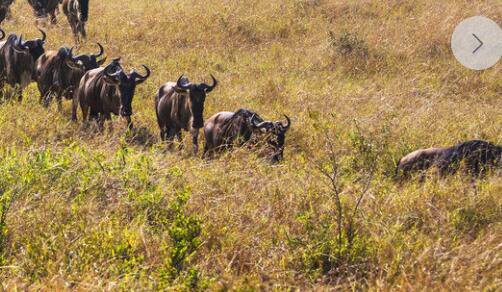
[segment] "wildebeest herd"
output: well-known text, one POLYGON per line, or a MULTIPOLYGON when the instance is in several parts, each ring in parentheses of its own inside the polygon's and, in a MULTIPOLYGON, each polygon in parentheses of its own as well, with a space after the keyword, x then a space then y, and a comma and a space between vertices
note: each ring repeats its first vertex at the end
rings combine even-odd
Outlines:
MULTIPOLYGON (((8 35, 0 28, 0 91, 7 84, 14 89, 12 96, 17 96, 21 101, 23 89, 32 82, 36 82, 40 93, 40 103, 47 108, 55 97, 60 110, 64 98, 72 100, 72 110, 71 119, 77 122, 77 112, 79 105, 84 123, 95 121, 101 127, 106 120, 110 120, 112 114, 124 117, 127 121, 129 128, 134 127, 131 118, 133 113, 132 104, 136 88, 150 77, 151 71, 146 65, 142 65, 144 73, 133 70, 127 73, 122 66, 119 58, 113 59, 106 65, 105 48, 97 42, 98 52, 86 54, 76 54, 73 48, 64 46, 55 51, 46 51, 44 47, 47 37, 44 31, 40 29, 41 37, 23 41, 23 36, 12 33, 8 35)), ((291 119, 285 115, 285 121, 272 121, 263 119, 256 112, 246 109, 240 109, 235 112, 218 112, 204 122, 204 106, 206 98, 218 85, 217 79, 211 74, 212 84, 192 82, 182 74, 175 82, 169 82, 162 85, 155 96, 155 111, 161 138, 171 149, 175 138, 182 144, 182 131, 188 131, 192 137, 194 154, 198 154, 198 142, 200 129, 204 129, 205 142, 203 158, 211 158, 218 152, 245 145, 263 145, 269 160, 273 163, 280 162, 283 158, 286 135, 292 124, 291 119)), ((437 169, 440 175, 456 173, 461 165, 465 165, 464 169, 476 176, 483 175, 489 168, 500 168, 502 164, 502 146, 479 140, 472 140, 449 147, 423 149, 412 152, 398 161, 395 177, 401 179, 410 177, 412 173, 422 173, 431 168, 437 169)), ((51 21, 55 22, 58 5, 62 4, 77 41, 86 35, 84 27, 88 17, 88 0, 28 0, 38 17, 50 17, 51 21)), ((9 6, 14 0, 0 0, 0 17, 7 15, 9 6)))
MULTIPOLYGON (((37 19, 49 19, 50 23, 55 24, 57 21, 56 15, 60 11, 59 7, 61 4, 63 12, 66 16, 76 41, 78 41, 86 37, 85 23, 87 22, 89 9, 89 0, 27 0, 28 4, 33 8, 34 14, 37 19)), ((10 7, 13 4, 14 0, 0 0, 0 24, 11 14, 10 7)))

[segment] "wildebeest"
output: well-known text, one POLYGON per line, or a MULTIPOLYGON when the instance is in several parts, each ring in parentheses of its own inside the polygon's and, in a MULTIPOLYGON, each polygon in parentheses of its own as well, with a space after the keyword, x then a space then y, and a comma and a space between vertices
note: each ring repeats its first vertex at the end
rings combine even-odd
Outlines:
POLYGON ((71 28, 76 41, 78 42, 81 37, 86 38, 85 24, 87 20, 88 16, 88 0, 63 0, 63 11, 67 18, 71 28))
POLYGON ((447 172, 456 172, 462 163, 465 167, 467 172, 475 176, 484 175, 488 169, 495 167, 502 167, 502 147, 486 141, 480 140, 471 140, 456 145, 452 147, 452 153, 449 159, 447 172))
POLYGON ((410 153, 401 158, 398 163, 395 174, 396 178, 400 177, 403 178, 408 178, 413 173, 426 171, 432 167, 436 167, 440 170, 444 170, 452 153, 451 147, 431 147, 433 148, 421 149, 417 150, 410 153))
POLYGON ((91 119, 96 120, 102 123, 106 120, 111 119, 111 113, 125 117, 130 128, 132 128, 131 116, 132 114, 132 102, 134 95, 136 86, 146 80, 150 75, 150 69, 144 65, 143 66, 146 71, 146 75, 141 75, 133 69, 129 74, 124 71, 120 63, 120 59, 114 59, 109 65, 102 69, 102 67, 88 71, 82 78, 78 88, 73 97, 72 120, 77 121, 77 108, 79 103, 80 105, 84 121, 91 119))
POLYGON ((85 73, 90 70, 95 69, 102 65, 106 60, 106 58, 98 59, 105 53, 102 45, 98 43, 99 51, 97 54, 83 54, 74 56, 73 52, 73 48, 63 47, 56 51, 49 51, 43 54, 36 62, 36 72, 35 74, 37 83, 41 96, 41 100, 45 106, 49 105, 52 95, 55 95, 60 108, 63 95, 70 100, 74 91, 79 85, 80 80, 85 73))
POLYGON ((28 2, 33 9, 36 17, 39 18, 43 18, 49 16, 50 18, 51 23, 54 24, 57 22, 56 16, 56 12, 58 11, 61 0, 28 0, 28 2))
POLYGON ((205 157, 221 150, 230 148, 236 145, 240 146, 251 140, 254 134, 255 143, 260 142, 260 136, 264 136, 269 149, 270 159, 272 163, 280 162, 283 158, 285 139, 285 135, 291 125, 291 120, 285 115, 288 124, 277 121, 264 121, 259 115, 252 111, 245 109, 240 109, 236 112, 221 112, 216 114, 209 118, 205 124, 204 129, 205 138, 204 157, 205 157))
POLYGON ((0 24, 5 20, 10 13, 10 6, 13 2, 15 0, 0 0, 0 24))
POLYGON ((440 175, 452 174, 457 172, 463 164, 467 172, 474 176, 483 175, 490 167, 500 167, 502 163, 502 147, 482 140, 471 140, 448 147, 421 149, 410 153, 400 159, 396 168, 395 178, 409 178, 413 172, 422 172, 421 179, 424 179, 423 172, 433 167, 436 167, 440 175))
POLYGON ((22 98, 22 91, 34 78, 35 64, 36 60, 45 52, 44 46, 46 37, 45 31, 39 30, 42 34, 42 38, 25 41, 22 40, 22 36, 18 37, 13 34, 9 35, 5 43, 0 50, 0 91, 3 87, 4 82, 6 82, 12 87, 16 89, 20 101, 22 98))
POLYGON ((170 146, 175 136, 181 143, 182 137, 182 130, 189 131, 192 136, 194 153, 198 153, 198 141, 199 131, 204 125, 203 114, 206 95, 212 91, 217 86, 218 82, 212 74, 211 77, 214 84, 210 85, 204 83, 197 84, 192 83, 182 75, 178 78, 177 82, 169 82, 161 86, 155 98, 155 107, 160 133, 161 140, 168 141, 170 146))

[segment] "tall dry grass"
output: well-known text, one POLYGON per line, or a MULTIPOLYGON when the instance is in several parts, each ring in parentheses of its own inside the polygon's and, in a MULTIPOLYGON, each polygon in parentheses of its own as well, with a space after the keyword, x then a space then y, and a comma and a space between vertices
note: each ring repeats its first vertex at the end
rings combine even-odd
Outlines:
MULTIPOLYGON (((475 182, 463 176, 397 184, 391 179, 396 162, 404 154, 416 148, 447 145, 470 139, 486 139, 502 145, 502 87, 499 64, 489 70, 474 73, 458 64, 449 50, 449 38, 457 22, 469 16, 481 14, 499 20, 502 14, 498 1, 360 1, 314 0, 270 1, 129 0, 125 1, 92 1, 87 41, 78 51, 96 51, 94 42, 102 42, 109 58, 121 56, 127 68, 149 65, 153 76, 138 88, 133 105, 136 130, 127 134, 124 122, 117 118, 100 134, 70 122, 70 103, 66 103, 62 112, 40 107, 35 84, 29 87, 22 103, 7 101, 0 106, 0 281, 3 289, 151 290, 156 289, 253 289, 483 290, 499 290, 502 286, 502 181, 499 172, 475 182), (181 152, 168 152, 159 140, 153 105, 155 92, 163 82, 175 80, 182 73, 197 81, 208 80, 212 72, 221 83, 207 98, 205 117, 219 111, 252 108, 268 119, 278 119, 284 113, 293 118, 283 163, 272 166, 255 154, 241 148, 210 161, 191 156, 190 145, 181 152), (330 181, 321 172, 333 173, 332 159, 336 159, 339 206, 330 181), (363 193, 358 213, 350 213, 363 193), (340 206, 345 215, 340 222, 340 206)), ((3 24, 3 30, 37 36, 32 13, 24 0, 15 2, 12 19, 3 24)), ((58 25, 47 27, 49 50, 74 42, 67 22, 61 14, 58 25)))

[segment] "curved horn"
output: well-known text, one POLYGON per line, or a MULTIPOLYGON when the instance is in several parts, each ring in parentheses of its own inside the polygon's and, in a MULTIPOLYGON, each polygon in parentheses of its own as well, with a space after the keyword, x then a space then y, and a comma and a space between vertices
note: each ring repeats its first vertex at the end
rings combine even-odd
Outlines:
POLYGON ((116 64, 112 63, 110 64, 106 67, 105 66, 104 73, 105 75, 109 77, 113 78, 119 75, 122 70, 120 69, 113 73, 109 73, 109 69, 113 67, 116 64))
POLYGON ((143 76, 136 72, 138 71, 134 70, 133 69, 133 73, 137 76, 134 77, 144 81, 145 80, 151 75, 151 71, 150 70, 146 65, 142 65, 142 66, 145 70, 146 71, 146 75, 143 76))
POLYGON ((21 34, 16 40, 13 45, 13 48, 19 51, 23 51, 25 48, 23 44, 22 37, 23 39, 23 35, 21 34))
POLYGON ((251 121, 252 125, 256 128, 263 128, 265 126, 266 122, 264 121, 257 124, 255 121, 256 119, 256 114, 253 114, 252 118, 251 116, 251 121))
POLYGON ((184 75, 181 75, 178 79, 176 83, 176 86, 184 90, 188 90, 190 89, 190 85, 188 84, 182 84, 181 81, 183 79, 184 75))
POLYGON ((104 50, 103 46, 99 43, 97 43, 98 46, 100 51, 99 52, 98 54, 92 55, 97 58, 102 56, 104 54, 104 50))
POLYGON ((73 55, 74 46, 73 45, 70 49, 69 54, 69 58, 72 60, 74 60, 73 55))
POLYGON ((42 38, 41 41, 44 42, 45 42, 46 38, 46 34, 43 30, 39 29, 38 29, 41 33, 42 34, 42 38))
POLYGON ((66 65, 71 68, 74 69, 82 69, 81 67, 83 66, 82 62, 73 56, 73 53, 74 47, 72 47, 69 52, 68 55, 68 59, 66 59, 66 65))
POLYGON ((281 121, 281 124, 284 128, 286 130, 290 128, 291 122, 290 118, 286 115, 283 116, 285 117, 287 121, 287 125, 284 125, 281 121))
POLYGON ((0 31, 0 32, 2 36, 1 35, 0 40, 3 40, 4 39, 6 35, 5 30, 4 32, 1 28, 0 31))
POLYGON ((206 92, 210 92, 217 86, 218 82, 215 77, 211 74, 210 75, 212 79, 213 84, 210 86, 205 83, 202 84, 204 87, 206 91, 206 92))

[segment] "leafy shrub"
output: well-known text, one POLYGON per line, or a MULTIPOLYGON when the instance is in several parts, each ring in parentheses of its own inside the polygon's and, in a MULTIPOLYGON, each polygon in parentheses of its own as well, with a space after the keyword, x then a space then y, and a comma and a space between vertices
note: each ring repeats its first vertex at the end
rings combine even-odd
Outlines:
POLYGON ((353 77, 357 74, 361 74, 376 73, 387 67, 386 65, 385 56, 380 52, 370 49, 366 41, 359 36, 355 34, 345 31, 338 34, 332 31, 328 31, 328 43, 331 54, 331 61, 334 69, 342 69, 346 73, 353 77))
POLYGON ((328 37, 329 44, 335 51, 337 53, 344 57, 368 58, 369 53, 368 47, 365 42, 356 35, 345 31, 338 36, 332 31, 330 31, 328 37))
POLYGON ((175 283, 181 283, 191 290, 199 288, 205 285, 200 276, 198 269, 194 267, 190 267, 190 260, 195 254, 201 243, 200 238, 202 230, 201 224, 199 219, 192 215, 185 213, 185 207, 190 197, 190 191, 186 188, 179 192, 174 200, 170 204, 167 211, 167 215, 171 220, 167 227, 167 232, 169 236, 169 245, 165 246, 168 256, 164 263, 164 267, 160 269, 161 287, 168 287, 175 283))

